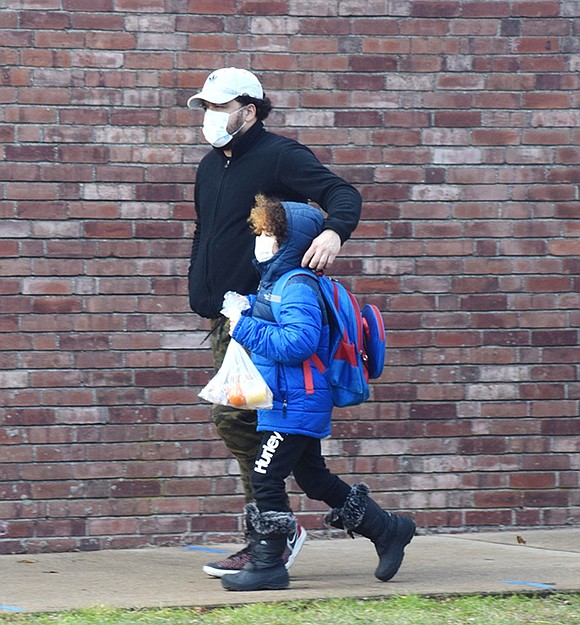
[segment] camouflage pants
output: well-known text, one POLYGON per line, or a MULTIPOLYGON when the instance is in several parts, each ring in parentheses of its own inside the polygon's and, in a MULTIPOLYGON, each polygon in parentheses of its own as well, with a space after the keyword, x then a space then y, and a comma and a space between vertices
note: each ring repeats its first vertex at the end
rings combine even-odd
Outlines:
MULTIPOLYGON (((217 405, 212 405, 212 417, 218 432, 228 449, 238 461, 245 497, 247 502, 253 501, 251 482, 250 478, 257 452, 261 445, 262 437, 256 430, 257 416, 255 411, 237 409, 232 407, 217 405)), ((215 370, 220 369, 230 338, 228 331, 229 327, 227 320, 223 318, 212 319, 211 325, 212 331, 212 346, 215 370)))

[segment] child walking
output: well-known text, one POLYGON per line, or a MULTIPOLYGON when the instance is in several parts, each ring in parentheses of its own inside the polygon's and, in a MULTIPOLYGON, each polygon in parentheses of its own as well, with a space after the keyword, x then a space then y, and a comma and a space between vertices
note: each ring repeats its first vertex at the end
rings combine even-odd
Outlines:
POLYGON ((296 518, 290 510, 284 480, 292 473, 298 485, 309 498, 326 502, 332 509, 327 518, 330 525, 367 537, 373 542, 380 560, 374 576, 387 582, 397 573, 404 556, 404 549, 415 533, 415 524, 411 519, 384 511, 369 495, 366 484, 349 485, 328 469, 321 451, 321 439, 330 434, 333 403, 327 382, 316 366, 307 365, 315 353, 326 367, 329 361, 329 330, 323 302, 315 278, 305 275, 294 276, 288 280, 281 294, 276 322, 271 306, 274 284, 287 271, 300 267, 302 257, 312 241, 323 230, 323 218, 321 212, 306 204, 279 201, 258 195, 249 220, 256 236, 256 265, 262 276, 257 295, 249 297, 251 307, 238 318, 230 319, 232 337, 248 349, 256 366, 273 392, 273 409, 258 411, 258 431, 263 433, 262 445, 257 456, 251 478, 255 503, 246 505, 246 519, 250 534, 251 561, 239 572, 221 578, 222 585, 228 590, 249 591, 288 588, 289 577, 282 558, 287 538, 296 528, 296 518))

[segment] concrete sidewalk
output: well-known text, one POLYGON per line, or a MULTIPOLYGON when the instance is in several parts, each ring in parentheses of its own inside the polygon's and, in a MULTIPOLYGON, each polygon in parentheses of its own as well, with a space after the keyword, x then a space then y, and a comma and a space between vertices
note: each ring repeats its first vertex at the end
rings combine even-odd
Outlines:
POLYGON ((307 540, 299 557, 291 570, 291 584, 288 590, 237 593, 224 591, 219 580, 207 576, 200 570, 204 564, 239 549, 241 545, 222 545, 182 548, 162 548, 76 553, 0 556, 0 613, 24 611, 58 611, 98 606, 133 608, 179 606, 183 607, 236 605, 266 601, 285 601, 345 597, 385 597, 404 594, 443 595, 527 592, 535 591, 580 592, 580 528, 555 530, 512 531, 493 533, 417 536, 407 548, 405 561, 396 577, 386 584, 376 580, 373 575, 377 560, 373 545, 366 539, 307 540))

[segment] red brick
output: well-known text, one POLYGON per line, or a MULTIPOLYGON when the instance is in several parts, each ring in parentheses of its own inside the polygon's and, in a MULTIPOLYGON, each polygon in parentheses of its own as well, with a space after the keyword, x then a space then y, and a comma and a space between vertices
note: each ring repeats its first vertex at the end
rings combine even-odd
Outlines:
POLYGON ((473 143, 476 145, 511 145, 519 143, 520 139, 520 133, 512 130, 504 130, 478 129, 473 132, 473 143))
POLYGON ((475 17, 479 18, 484 17, 506 17, 510 15, 511 8, 509 2, 496 1, 492 3, 477 1, 462 2, 462 16, 467 17, 475 17))
POLYGON ((12 161, 51 161, 55 160, 55 148, 51 146, 33 145, 10 146, 10 145, 5 148, 6 158, 12 161))
POLYGON ((524 493, 523 505, 527 507, 560 507, 569 505, 568 493, 564 491, 531 491, 524 493))
POLYGON ((377 56, 368 55, 363 56, 354 56, 350 58, 349 65, 350 69, 355 72, 375 72, 380 71, 387 72, 396 70, 397 66, 397 60, 395 56, 375 55, 377 56))
POLYGON ((188 7, 191 14, 207 15, 218 14, 235 14, 237 11, 237 4, 236 0, 223 0, 217 7, 212 0, 189 0, 188 7))
POLYGON ((459 111, 447 112, 444 111, 440 112, 436 112, 434 116, 434 121, 436 126, 451 127, 477 127, 481 126, 481 113, 477 111, 459 111))
POLYGON ((516 16, 531 17, 555 17, 560 15, 560 3, 553 0, 551 1, 546 0, 542 1, 526 1, 518 2, 512 9, 512 14, 516 16))
POLYGON ((93 13, 91 14, 81 13, 71 15, 72 25, 73 29, 94 31, 95 30, 102 31, 106 30, 117 31, 123 31, 125 26, 123 16, 120 14, 116 15, 104 13, 93 13))
POLYGON ((413 17, 425 17, 446 18, 457 17, 460 13, 460 2, 445 1, 439 2, 428 0, 414 0, 412 3, 411 13, 413 17))

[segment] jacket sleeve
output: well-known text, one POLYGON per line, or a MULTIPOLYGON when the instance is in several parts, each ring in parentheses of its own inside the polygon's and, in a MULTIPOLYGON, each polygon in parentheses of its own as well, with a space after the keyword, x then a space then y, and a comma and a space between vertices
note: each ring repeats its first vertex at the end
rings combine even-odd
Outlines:
POLYGON ((281 185, 314 201, 328 214, 323 228, 333 230, 339 234, 342 244, 349 238, 356 227, 360 218, 362 203, 360 193, 350 184, 332 172, 319 161, 310 149, 294 141, 281 152, 278 163, 277 176, 281 185))
POLYGON ((192 243, 190 262, 190 270, 196 259, 198 251, 201 234, 201 222, 198 196, 199 198, 199 179, 198 177, 194 189, 194 195, 195 219, 194 221, 195 227, 192 243))
POLYGON ((314 354, 320 341, 322 321, 322 313, 315 292, 305 284, 295 283, 286 287, 283 292, 280 307, 280 324, 275 324, 256 318, 248 316, 242 316, 236 325, 232 337, 253 353, 277 362, 290 365, 298 364, 307 359, 314 354))

